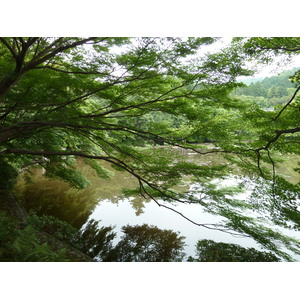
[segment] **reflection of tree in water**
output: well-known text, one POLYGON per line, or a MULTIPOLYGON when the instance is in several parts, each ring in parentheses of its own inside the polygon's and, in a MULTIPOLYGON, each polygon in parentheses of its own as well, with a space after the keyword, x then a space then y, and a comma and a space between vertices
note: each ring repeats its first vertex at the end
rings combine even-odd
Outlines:
POLYGON ((100 226, 100 222, 92 219, 80 230, 76 229, 67 223, 59 220, 55 217, 47 216, 39 217, 35 215, 31 215, 27 221, 36 228, 43 231, 79 250, 97 261, 126 262, 132 261, 141 262, 158 262, 181 261, 185 255, 183 249, 185 245, 184 241, 185 237, 181 236, 177 233, 170 230, 164 230, 160 229, 155 226, 143 225, 129 226, 129 225, 122 227, 123 235, 117 244, 113 247, 113 241, 116 236, 113 226, 100 226))
POLYGON ((269 252, 259 251, 254 248, 245 248, 241 246, 234 244, 218 242, 214 242, 213 240, 208 240, 204 239, 199 241, 196 246, 196 255, 199 257, 195 258, 189 257, 188 261, 207 262, 276 262, 280 261, 276 256, 269 252))
POLYGON ((65 223, 65 225, 58 220, 44 216, 43 218, 35 217, 36 222, 42 224, 40 228, 63 240, 81 251, 97 261, 126 262, 132 261, 141 262, 158 262, 181 261, 185 255, 183 249, 185 245, 184 241, 185 237, 181 236, 171 230, 164 230, 160 229, 155 226, 143 225, 129 226, 129 225, 122 227, 123 235, 117 244, 113 247, 113 241, 116 236, 113 226, 99 226, 100 221, 90 220, 82 229, 78 230, 65 223))
MULTIPOLYGON (((161 262, 182 261, 185 256, 183 250, 185 237, 181 236, 171 230, 164 230, 145 224, 141 226, 124 226, 122 230, 124 234, 119 242, 113 247, 113 242, 116 236, 113 226, 99 226, 100 221, 90 220, 82 229, 78 230, 69 224, 51 216, 45 216, 30 215, 22 226, 14 219, 1 212, 0 219, 0 261, 91 261, 93 257, 94 261, 129 262, 161 262), (59 239, 62 243, 57 242, 59 239)), ((209 240, 199 240, 196 246, 196 258, 189 257, 187 261, 198 262, 263 262, 280 261, 276 256, 269 252, 259 251, 253 248, 245 248, 235 244, 219 243, 209 240)))
POLYGON ((95 196, 95 191, 91 190, 81 190, 71 189, 68 184, 57 180, 48 180, 42 176, 34 177, 34 182, 29 184, 24 182, 19 181, 16 187, 17 195, 20 201, 27 211, 33 211, 38 215, 50 215, 66 222, 79 229, 87 220, 97 203, 95 196))
MULTIPOLYGON (((141 196, 137 195, 128 197, 120 197, 116 196, 111 199, 109 199, 110 202, 117 205, 118 204, 121 202, 129 202, 132 208, 135 212, 136 216, 138 216, 144 213, 145 203, 148 203, 152 201, 150 198, 145 198, 141 196)), ((101 200, 103 201, 105 199, 101 199, 100 202, 101 200)))
POLYGON ((78 235, 74 242, 77 247, 82 251, 90 256, 95 259, 100 260, 107 256, 110 251, 112 251, 112 242, 116 235, 113 231, 113 226, 105 226, 99 227, 99 221, 94 220, 92 219, 80 230, 78 235))
POLYGON ((145 203, 149 203, 151 200, 150 198, 146 199, 140 196, 136 196, 129 199, 130 204, 131 202, 132 207, 135 211, 136 216, 138 216, 144 212, 143 208, 145 207, 145 203))
POLYGON ((118 243, 112 250, 104 261, 133 262, 162 262, 181 261, 185 255, 183 249, 185 245, 184 241, 185 237, 179 235, 175 232, 171 230, 164 230, 160 229, 155 226, 150 226, 145 224, 143 225, 130 226, 128 225, 122 227, 123 235, 118 243))
MULTIPOLYGON (((113 203, 117 203, 125 198, 122 197, 122 190, 124 187, 129 188, 133 188, 137 186, 136 181, 129 175, 122 172, 115 171, 110 179, 99 178, 90 167, 79 161, 78 167, 92 184, 83 190, 72 188, 67 183, 57 180, 46 178, 41 169, 33 169, 22 174, 19 179, 15 187, 16 197, 28 211, 32 210, 39 215, 51 215, 59 219, 67 222, 78 229, 85 224, 89 216, 93 211, 97 204, 101 201, 109 199, 113 203)), ((138 196, 127 198, 125 200, 130 202, 137 215, 143 213, 144 203, 151 200, 138 196)), ((109 166, 104 166, 109 170, 109 166)))
MULTIPOLYGON (((107 199, 116 205, 121 201, 128 201, 134 210, 137 217, 144 212, 145 203, 151 202, 151 199, 142 197, 137 193, 126 198, 122 194, 124 187, 128 190, 137 188, 138 184, 135 178, 129 174, 115 170, 105 161, 100 164, 112 174, 110 179, 99 178, 94 170, 82 160, 78 158, 76 168, 83 173, 91 184, 83 190, 72 188, 65 182, 46 178, 43 173, 42 169, 32 169, 22 174, 19 179, 15 187, 15 191, 18 199, 28 211, 32 210, 39 215, 51 215, 59 219, 67 222, 78 229, 87 222, 88 218, 98 203, 107 199), (29 178, 31 182, 27 182, 24 178, 29 178)), ((174 187, 176 190, 186 189, 187 185, 174 187)), ((193 156, 188 159, 198 159, 203 160, 203 158, 193 156)), ((181 157, 172 150, 176 154, 177 160, 181 157)), ((153 152, 153 148, 146 150, 153 152)), ((159 148, 155 151, 162 151, 159 148)), ((154 154, 159 155, 159 152, 154 154)))

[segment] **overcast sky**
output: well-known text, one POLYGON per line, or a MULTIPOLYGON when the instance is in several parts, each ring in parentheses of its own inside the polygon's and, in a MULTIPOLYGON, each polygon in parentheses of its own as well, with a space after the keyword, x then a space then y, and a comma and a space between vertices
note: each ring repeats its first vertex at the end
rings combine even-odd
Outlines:
MULTIPOLYGON (((286 70, 293 69, 291 68, 299 67, 300 69, 300 55, 295 55, 289 62, 287 61, 283 62, 282 58, 278 57, 272 64, 268 65, 261 66, 259 71, 253 76, 255 77, 269 77, 274 76, 286 70)), ((233 37, 226 36, 219 39, 221 40, 211 45, 206 47, 205 51, 211 52, 209 51, 215 52, 228 45, 231 41, 233 37)))

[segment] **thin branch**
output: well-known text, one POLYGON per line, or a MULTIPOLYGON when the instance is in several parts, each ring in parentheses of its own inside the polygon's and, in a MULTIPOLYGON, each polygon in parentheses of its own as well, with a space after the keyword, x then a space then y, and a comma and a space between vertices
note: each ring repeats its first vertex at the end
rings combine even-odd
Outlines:
MULTIPOLYGON (((280 130, 275 130, 276 134, 273 138, 268 141, 266 145, 256 149, 253 151, 257 151, 255 152, 262 150, 268 150, 272 143, 276 142, 282 134, 286 134, 289 133, 293 134, 299 132, 300 132, 300 127, 296 127, 296 128, 280 130)), ((252 150, 254 149, 249 149, 252 150)))
POLYGON ((250 237, 249 235, 237 233, 231 232, 229 231, 232 229, 218 228, 219 225, 217 224, 205 224, 196 222, 191 219, 187 217, 183 214, 175 209, 170 207, 163 204, 161 204, 156 201, 157 204, 161 207, 163 207, 174 212, 178 214, 182 217, 190 222, 195 225, 206 228, 206 229, 215 230, 227 233, 233 235, 231 236, 244 237, 250 237))
POLYGON ((264 175, 260 166, 260 163, 261 155, 259 150, 255 150, 255 151, 257 154, 257 164, 258 170, 259 170, 262 177, 264 177, 264 175))
POLYGON ((74 74, 89 75, 108 75, 108 73, 106 73, 95 71, 69 71, 60 69, 50 66, 38 66, 31 69, 50 69, 59 72, 70 74, 74 74))
MULTIPOLYGON (((64 39, 65 38, 61 37, 57 39, 53 41, 53 42, 40 52, 38 54, 37 51, 38 49, 35 50, 35 52, 34 59, 38 59, 44 55, 48 53, 49 53, 49 51, 53 50, 53 47, 60 43, 60 42, 64 40, 64 39)), ((47 39, 48 38, 44 39, 47 40, 47 39)), ((42 39, 39 40, 42 41, 42 39)))
POLYGON ((0 40, 6 47, 11 53, 15 60, 17 60, 18 55, 17 54, 15 51, 5 39, 5 38, 0 37, 0 40))
POLYGON ((11 149, 7 149, 1 152, 1 154, 24 154, 33 155, 52 156, 78 156, 87 158, 102 159, 106 159, 110 157, 102 156, 97 156, 83 153, 75 151, 49 151, 35 150, 21 149, 17 148, 13 148, 11 149))
POLYGON ((182 85, 176 87, 169 90, 161 95, 155 99, 145 102, 137 104, 130 105, 128 106, 122 107, 108 111, 104 112, 99 114, 82 116, 84 118, 100 117, 104 116, 108 114, 112 114, 118 112, 134 109, 146 106, 154 103, 166 101, 184 97, 192 93, 192 91, 189 92, 185 94, 171 96, 166 98, 163 97, 165 96, 176 90, 177 90, 185 86, 186 84, 187 83, 183 83, 182 85))
POLYGON ((275 164, 270 154, 270 152, 268 148, 267 151, 268 155, 270 162, 271 160, 272 168, 272 189, 273 197, 275 197, 275 191, 276 177, 275 168, 275 164))
POLYGON ((297 94, 300 89, 300 86, 298 86, 298 87, 294 93, 292 97, 287 104, 283 107, 275 118, 273 118, 273 122, 274 121, 279 118, 282 113, 290 104, 294 99, 295 98, 297 94))
MULTIPOLYGON (((56 111, 61 109, 69 105, 79 101, 85 99, 90 96, 98 93, 102 91, 103 90, 107 89, 112 86, 119 84, 127 83, 138 80, 144 80, 149 79, 153 77, 153 75, 146 77, 140 78, 140 74, 137 76, 132 78, 128 78, 124 80, 121 79, 123 79, 122 75, 118 77, 113 81, 94 90, 86 93, 82 95, 67 101, 66 101, 60 105, 52 109, 50 112, 56 111)), ((97 116, 99 115, 94 115, 88 114, 90 115, 84 115, 79 117, 85 118, 97 116)))
POLYGON ((272 169, 274 188, 275 186, 275 165, 273 160, 270 155, 270 151, 269 149, 271 145, 279 139, 281 135, 290 133, 293 134, 299 132, 300 132, 300 127, 296 127, 296 128, 280 130, 275 130, 276 134, 273 138, 268 141, 266 145, 256 149, 247 149, 250 151, 254 151, 257 155, 257 165, 259 170, 262 177, 264 177, 263 173, 261 169, 260 164, 261 156, 260 151, 263 151, 261 150, 267 151, 268 156, 270 161, 272 165, 272 169))
MULTIPOLYGON (((143 192, 153 200, 159 207, 162 207, 170 210, 178 214, 185 219, 195 225, 206 228, 212 230, 216 230, 227 233, 231 234, 232 236, 241 237, 249 237, 248 235, 237 233, 230 232, 231 229, 219 228, 217 228, 221 226, 220 225, 214 224, 207 224, 199 223, 194 221, 175 209, 160 203, 150 194, 148 192, 145 188, 142 182, 139 179, 140 187, 140 193, 141 191, 143 197, 146 198, 144 195, 143 192)), ((179 199, 175 199, 176 202, 185 202, 186 204, 186 201, 180 201, 179 199)))
MULTIPOLYGON (((41 57, 40 53, 32 60, 26 65, 27 70, 28 69, 31 69, 42 63, 51 58, 55 56, 59 53, 61 53, 69 49, 71 49, 81 45, 83 45, 89 41, 93 40, 97 40, 99 38, 95 38, 91 37, 93 38, 88 38, 84 39, 59 47, 48 54, 45 54, 45 56, 41 57)), ((100 40, 102 41, 106 39, 107 38, 104 38, 100 40)))

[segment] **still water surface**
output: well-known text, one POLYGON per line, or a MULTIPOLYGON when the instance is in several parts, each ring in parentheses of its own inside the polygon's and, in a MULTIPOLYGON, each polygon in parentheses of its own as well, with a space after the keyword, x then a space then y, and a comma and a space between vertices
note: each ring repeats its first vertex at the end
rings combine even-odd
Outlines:
MULTIPOLYGON (((115 226, 115 232, 117 232, 117 237, 114 242, 117 243, 121 235, 121 227, 127 225, 141 225, 143 224, 154 225, 161 229, 169 229, 177 232, 186 237, 185 242, 186 243, 185 252, 188 255, 195 256, 195 246, 198 240, 203 239, 211 239, 218 242, 235 243, 245 247, 253 247, 257 249, 261 249, 259 245, 252 238, 238 237, 216 230, 209 229, 195 225, 176 213, 163 207, 159 207, 155 202, 139 197, 130 197, 126 198, 122 196, 121 189, 134 187, 138 184, 132 176, 123 172, 114 171, 114 174, 110 180, 98 178, 93 170, 79 161, 79 168, 90 180, 91 184, 87 189, 80 191, 69 187, 68 184, 57 180, 51 180, 44 178, 42 169, 35 169, 31 176, 32 183, 25 183, 25 176, 21 177, 17 184, 16 189, 17 194, 25 206, 28 210, 33 209, 40 214, 50 214, 68 222, 78 228, 82 227, 89 219, 101 220, 100 226, 115 226)), ((198 223, 206 223, 211 224, 219 223, 224 218, 203 212, 202 206, 195 204, 183 204, 179 203, 174 206, 167 204, 170 207, 175 209, 190 219, 198 223)), ((205 156, 205 163, 201 156, 189 154, 195 162, 208 164, 215 161, 222 160, 218 155, 205 156)), ((197 186, 186 182, 186 184, 178 188, 196 193, 198 193, 194 191, 197 186)), ((232 185, 236 184, 234 177, 229 177, 227 181, 222 183, 228 185, 232 185)), ((249 190, 240 195, 240 198, 247 197, 249 190)), ((300 238, 299 232, 293 232, 293 236, 300 238)), ((295 177, 291 180, 297 180, 295 177)), ((108 164, 105 167, 109 168, 108 164)))

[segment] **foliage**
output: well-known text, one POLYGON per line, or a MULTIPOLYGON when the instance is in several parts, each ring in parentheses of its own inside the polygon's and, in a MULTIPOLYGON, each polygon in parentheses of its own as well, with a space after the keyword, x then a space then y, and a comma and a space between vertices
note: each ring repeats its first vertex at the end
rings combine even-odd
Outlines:
MULTIPOLYGON (((270 86, 265 94, 262 83, 251 86, 256 89, 244 98, 231 93, 244 84, 237 82, 237 77, 250 75, 254 72, 245 66, 249 61, 269 63, 277 56, 283 54, 288 58, 300 53, 300 39, 291 37, 259 38, 235 38, 228 48, 199 57, 192 57, 202 48, 215 42, 214 38, 74 38, 0 38, 0 99, 0 156, 1 176, 7 189, 11 186, 17 174, 32 166, 44 168, 47 178, 58 178, 78 189, 88 187, 89 181, 77 171, 78 158, 83 159, 100 177, 108 178, 110 173, 100 162, 104 162, 133 176, 138 183, 138 192, 146 199, 193 203, 197 202, 211 212, 227 218, 225 224, 212 224, 212 228, 228 232, 235 231, 243 235, 250 236, 272 251, 288 260, 289 256, 280 249, 279 243, 298 254, 300 246, 299 242, 271 230, 269 225, 258 221, 264 218, 277 224, 299 228, 299 190, 296 184, 286 181, 278 171, 281 162, 290 155, 299 155, 299 107, 300 73, 296 72, 291 78, 296 87, 290 89, 285 103, 277 101, 273 111, 268 111, 251 96, 278 97, 286 93, 270 86), (217 188, 211 181, 216 178, 224 178, 237 167, 244 182, 249 179, 259 183, 251 197, 246 201, 234 197, 231 191, 217 188), (188 157, 175 155, 169 148, 188 149, 204 156, 214 153, 223 154, 226 162, 215 166, 195 164, 188 157), (201 185, 205 200, 176 192, 171 188, 187 176, 201 185), (213 146, 210 150, 204 145, 198 143, 213 142, 213 146), (146 151, 148 145, 155 145, 153 151, 146 151), (250 210, 256 217, 248 216, 250 210)), ((91 230, 97 235, 96 224, 91 224, 91 230)), ((84 211, 90 212, 92 205, 84 211)))
POLYGON ((16 222, 15 222, 10 218, 2 211, 0 211, 0 251, 1 261, 5 261, 7 257, 11 255, 11 250, 10 245, 13 241, 14 238, 16 234, 16 222))
POLYGON ((210 240, 198 240, 196 247, 196 252, 197 258, 189 257, 188 261, 201 262, 276 262, 280 261, 276 256, 269 252, 258 251, 254 248, 245 248, 236 244, 232 244, 217 242, 210 240))
POLYGON ((78 261, 78 256, 74 255, 73 249, 81 251, 97 261, 181 261, 184 256, 182 250, 184 246, 183 237, 170 230, 161 230, 154 226, 142 225, 144 226, 126 226, 122 228, 125 234, 117 245, 113 247, 113 241, 116 235, 111 226, 99 226, 99 221, 91 220, 79 231, 67 223, 53 217, 45 215, 41 217, 34 215, 30 215, 25 225, 20 226, 19 221, 7 216, 2 210, 0 213, 0 261, 25 261, 38 262, 78 261), (58 248, 53 242, 53 238, 63 242, 58 248), (47 238, 49 242, 42 241, 42 235, 47 238), (65 244, 65 248, 60 247, 65 244))
POLYGON ((75 228, 66 222, 60 220, 52 216, 44 215, 40 217, 34 214, 29 216, 27 222, 33 226, 37 230, 45 232, 48 234, 81 251, 89 256, 94 259, 100 260, 106 257, 107 253, 112 250, 112 241, 116 235, 113 231, 113 227, 109 226, 105 227, 105 226, 100 227, 99 225, 100 221, 90 220, 79 230, 75 228))
POLYGON ((0 176, 0 180, 2 188, 7 189, 12 189, 13 185, 15 184, 18 173, 15 168, 14 169, 11 165, 4 161, 0 160, 0 171, 1 169, 0 176))
POLYGON ((80 251, 85 254, 92 260, 92 258, 99 260, 104 259, 112 248, 112 241, 116 234, 112 231, 114 227, 99 227, 99 221, 91 220, 80 231, 69 224, 54 217, 45 215, 40 217, 32 213, 26 221, 26 224, 20 225, 18 221, 6 215, 7 213, 0 211, 0 223, 1 227, 0 234, 0 261, 38 261, 43 262, 50 261, 54 262, 63 261, 81 261, 80 251), (76 254, 77 249, 79 252, 76 254))
POLYGON ((56 251, 52 248, 45 242, 41 242, 34 228, 30 226, 26 226, 20 233, 15 240, 12 245, 14 252, 15 250, 14 258, 16 261, 39 262, 51 262, 66 261, 70 261, 66 253, 66 249, 60 249, 56 251))
POLYGON ((4 212, 0 211, 0 260, 3 261, 32 262, 69 261, 69 259, 65 249, 54 249, 46 242, 41 241, 36 229, 32 225, 28 224, 20 228, 18 221, 6 215, 4 212))
MULTIPOLYGON (((213 38, 199 38, 183 40, 175 38, 144 38, 134 39, 112 38, 61 38, 57 39, 37 38, 2 38, 1 50, 4 54, 2 64, 0 95, 2 99, 0 139, 1 145, 1 158, 18 170, 33 164, 45 168, 47 177, 64 179, 77 188, 83 188, 89 183, 75 170, 76 161, 74 157, 83 157, 87 161, 93 159, 105 160, 116 168, 127 171, 138 179, 142 186, 157 185, 148 179, 156 175, 154 171, 166 157, 154 161, 152 156, 135 150, 133 145, 155 142, 183 146, 186 138, 200 129, 189 123, 195 116, 213 114, 213 109, 201 112, 200 106, 208 99, 212 97, 222 105, 227 94, 236 86, 235 75, 245 73, 239 61, 230 61, 231 53, 223 54, 221 58, 215 57, 199 65, 183 63, 183 58, 196 52, 199 47, 214 42, 213 38), (214 82, 209 78, 223 72, 222 81, 214 82), (120 55, 110 49, 122 45, 120 55), (225 65, 230 62, 230 66, 224 71, 225 65), (219 61, 212 63, 212 59, 219 61)), ((94 163, 88 163, 101 176, 109 176, 107 172, 94 163)), ((164 181, 168 184, 167 176, 164 181)))
POLYGON ((182 261, 185 254, 183 253, 184 241, 184 237, 179 235, 171 230, 164 230, 160 229, 155 226, 150 226, 146 224, 141 225, 131 226, 128 225, 121 228, 124 234, 117 245, 114 247, 105 260, 106 261, 133 262, 169 262, 182 261))
POLYGON ((279 105, 285 104, 292 96, 294 91, 294 85, 290 79, 291 76, 299 69, 297 68, 290 70, 286 71, 276 76, 268 77, 255 82, 256 83, 252 82, 247 86, 236 89, 232 94, 239 97, 243 96, 243 99, 257 103, 260 107, 265 108, 274 108, 274 106, 279 105))
POLYGON ((76 239, 78 232, 78 230, 77 230, 69 224, 56 218, 52 216, 46 215, 44 215, 40 217, 35 214, 32 214, 28 217, 27 222, 37 230, 46 232, 47 233, 60 240, 67 241, 65 242, 71 243, 76 239))

